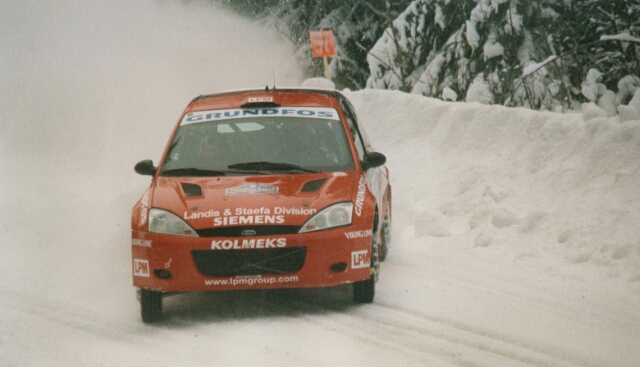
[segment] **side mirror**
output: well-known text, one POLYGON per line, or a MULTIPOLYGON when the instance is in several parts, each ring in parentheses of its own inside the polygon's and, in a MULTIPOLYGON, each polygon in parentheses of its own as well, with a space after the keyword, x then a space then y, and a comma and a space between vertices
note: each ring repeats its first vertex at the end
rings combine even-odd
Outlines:
POLYGON ((158 168, 154 166, 152 160, 142 160, 136 164, 134 168, 135 172, 141 175, 145 175, 154 176, 158 168))
POLYGON ((366 154, 365 161, 361 162, 363 170, 366 171, 366 170, 384 165, 386 162, 386 157, 381 153, 375 152, 371 152, 366 154))

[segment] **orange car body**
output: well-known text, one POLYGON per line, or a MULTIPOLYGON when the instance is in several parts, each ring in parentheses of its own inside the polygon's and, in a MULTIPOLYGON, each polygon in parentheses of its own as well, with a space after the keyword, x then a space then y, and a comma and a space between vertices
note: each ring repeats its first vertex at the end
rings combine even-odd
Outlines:
MULTIPOLYGON (((253 90, 198 97, 189 104, 176 125, 159 165, 143 173, 152 176, 151 185, 132 210, 132 261, 133 285, 138 288, 163 293, 175 292, 316 287, 326 287, 361 281, 377 275, 377 269, 372 265, 379 251, 380 241, 372 241, 372 236, 381 236, 375 229, 391 211, 391 188, 386 167, 380 163, 368 169, 365 162, 371 151, 371 146, 357 121, 353 108, 342 94, 334 91, 299 90, 253 90), (290 117, 325 120, 343 129, 345 148, 350 157, 340 167, 349 169, 270 170, 259 165, 242 172, 234 170, 209 174, 181 169, 180 175, 166 168, 187 154, 175 153, 176 145, 183 144, 182 149, 198 149, 198 156, 204 155, 203 131, 186 133, 177 139, 181 127, 194 128, 217 123, 214 131, 229 139, 241 133, 236 122, 241 121, 253 129, 264 129, 261 123, 276 115, 282 123, 269 126, 278 134, 290 117), (351 220, 340 225, 318 230, 328 220, 348 220, 344 211, 329 212, 310 226, 308 222, 325 209, 338 203, 351 212, 351 220), (180 227, 170 233, 158 233, 156 222, 169 218, 180 227), (188 145, 179 139, 194 139, 188 145)), ((203 158, 221 163, 229 150, 203 158)), ((243 153, 251 153, 252 146, 242 146, 242 140, 232 142, 243 153)), ((293 146, 296 139, 280 140, 278 149, 293 146)), ((259 147, 260 141, 252 144, 270 155, 272 150, 259 147)))

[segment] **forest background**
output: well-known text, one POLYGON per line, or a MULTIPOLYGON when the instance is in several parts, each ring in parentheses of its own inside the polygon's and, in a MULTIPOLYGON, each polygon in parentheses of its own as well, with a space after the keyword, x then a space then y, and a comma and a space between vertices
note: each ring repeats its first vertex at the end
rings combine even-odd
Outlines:
POLYGON ((307 0, 209 0, 224 5, 267 26, 275 29, 295 46, 297 59, 306 77, 323 75, 323 59, 311 57, 309 31, 333 30, 337 54, 329 62, 332 79, 338 89, 358 90, 368 88, 398 90, 451 101, 462 101, 525 107, 539 110, 566 111, 597 105, 596 115, 613 116, 619 114, 626 119, 640 119, 638 108, 627 108, 640 85, 640 0, 307 0))

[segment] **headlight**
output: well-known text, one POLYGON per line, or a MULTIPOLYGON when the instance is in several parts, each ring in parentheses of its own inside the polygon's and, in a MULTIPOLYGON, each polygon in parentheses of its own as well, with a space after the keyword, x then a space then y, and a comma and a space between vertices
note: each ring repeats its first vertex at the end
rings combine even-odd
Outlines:
POLYGON ((152 208, 149 212, 149 221, 148 228, 149 232, 182 236, 198 237, 196 231, 183 220, 174 214, 164 210, 155 208, 152 208))
POLYGON ((349 225, 352 223, 353 203, 351 202, 343 202, 328 207, 324 209, 316 214, 301 227, 299 233, 311 232, 336 227, 349 225))

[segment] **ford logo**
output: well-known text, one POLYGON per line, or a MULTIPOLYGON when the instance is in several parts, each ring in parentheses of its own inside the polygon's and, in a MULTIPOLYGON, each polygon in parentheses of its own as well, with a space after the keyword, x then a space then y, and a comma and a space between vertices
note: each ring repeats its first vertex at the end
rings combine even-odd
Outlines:
POLYGON ((247 230, 243 230, 241 233, 242 236, 255 236, 257 231, 248 229, 247 230))

